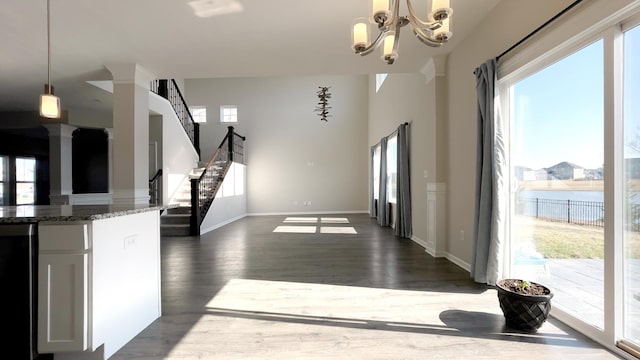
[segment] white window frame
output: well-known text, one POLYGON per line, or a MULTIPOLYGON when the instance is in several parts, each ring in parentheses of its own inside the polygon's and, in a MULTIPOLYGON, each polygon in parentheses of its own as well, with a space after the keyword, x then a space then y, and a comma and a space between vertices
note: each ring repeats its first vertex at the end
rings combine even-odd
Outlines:
POLYGON ((236 105, 223 105, 221 106, 220 107, 220 122, 225 124, 232 123, 237 123, 238 121, 238 109, 236 105), (226 111, 230 110, 234 113, 230 114, 227 114, 226 111))
POLYGON ((207 121, 207 110, 206 106, 194 106, 190 107, 190 112, 195 123, 206 123, 207 121))
MULTIPOLYGON (((622 61, 616 62, 616 56, 622 56, 622 30, 639 23, 640 2, 621 4, 618 1, 594 2, 556 25, 552 31, 540 34, 537 40, 532 42, 521 50, 514 51, 508 58, 503 60, 498 70, 499 86, 503 118, 508 134, 511 117, 510 100, 510 86, 601 38, 603 39, 605 76, 604 83, 604 122, 605 172, 605 224, 613 224, 613 226, 605 226, 605 250, 604 329, 600 330, 582 322, 571 315, 556 308, 551 311, 553 316, 613 351, 625 357, 629 355, 616 348, 616 342, 623 338, 623 273, 622 234, 624 177, 622 171, 623 156, 622 137, 623 122, 622 95, 622 61), (603 20, 602 14, 612 14, 603 20)), ((511 250, 507 248, 504 255, 509 256, 511 250)), ((510 264, 507 257, 503 264, 510 264)), ((509 273, 506 267, 505 274, 509 273)))
POLYGON ((376 93, 379 92, 380 89, 388 76, 388 74, 386 73, 378 73, 375 75, 376 85, 376 93))

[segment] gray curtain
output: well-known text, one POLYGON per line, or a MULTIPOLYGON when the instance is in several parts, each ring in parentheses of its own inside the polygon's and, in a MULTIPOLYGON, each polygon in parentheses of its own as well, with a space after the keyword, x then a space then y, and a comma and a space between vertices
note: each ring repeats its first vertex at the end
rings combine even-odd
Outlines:
POLYGON ((412 234, 411 203, 410 168, 410 153, 409 132, 410 128, 408 122, 399 126, 397 136, 397 201, 396 224, 394 232, 396 236, 407 238, 411 238, 412 234))
POLYGON ((502 252, 504 237, 504 216, 506 209, 506 195, 504 197, 505 151, 500 118, 498 93, 496 89, 497 83, 497 61, 493 59, 481 65, 475 70, 478 111, 477 156, 476 177, 476 194, 474 226, 474 247, 471 271, 471 275, 474 281, 491 285, 495 284, 502 274, 502 252))
POLYGON ((389 226, 389 217, 387 211, 387 161, 386 157, 387 147, 387 137, 382 137, 380 144, 381 148, 380 165, 379 190, 378 211, 377 216, 377 220, 380 226, 389 226))
POLYGON ((370 170, 371 168, 370 177, 370 187, 369 185, 370 191, 369 190, 370 200, 370 216, 375 218, 376 214, 376 206, 374 196, 374 175, 373 177, 374 169, 374 164, 375 152, 376 146, 375 145, 371 147, 370 160, 370 170))

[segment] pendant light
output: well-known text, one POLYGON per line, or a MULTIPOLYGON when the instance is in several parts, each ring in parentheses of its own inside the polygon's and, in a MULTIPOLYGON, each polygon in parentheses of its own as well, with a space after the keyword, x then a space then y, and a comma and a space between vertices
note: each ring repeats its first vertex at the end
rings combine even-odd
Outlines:
POLYGON ((40 97, 39 107, 41 116, 48 118, 60 118, 61 110, 60 103, 60 99, 54 95, 53 87, 51 84, 51 79, 50 75, 51 71, 51 52, 50 29, 50 0, 47 0, 47 48, 48 56, 47 83, 44 87, 44 93, 40 97))

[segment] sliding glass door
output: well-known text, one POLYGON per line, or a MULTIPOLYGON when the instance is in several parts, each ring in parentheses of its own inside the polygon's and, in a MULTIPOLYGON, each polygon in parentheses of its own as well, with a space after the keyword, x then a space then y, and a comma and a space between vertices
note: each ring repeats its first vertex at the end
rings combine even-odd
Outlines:
POLYGON ((548 285, 554 294, 552 314, 601 343, 620 347, 629 352, 640 354, 640 100, 640 5, 632 4, 636 16, 618 14, 606 25, 601 24, 581 31, 578 36, 550 48, 542 55, 527 54, 529 62, 519 59, 500 64, 499 81, 502 117, 509 134, 507 144, 509 155, 506 161, 510 170, 509 181, 508 250, 505 254, 504 276, 522 278, 548 285))
POLYGON ((600 328, 604 326, 603 304, 604 300, 604 201, 603 186, 604 182, 603 113, 603 41, 598 40, 539 71, 511 85, 512 116, 511 123, 512 204, 510 257, 512 276, 540 282, 554 290, 554 306, 561 308, 587 323, 600 328))

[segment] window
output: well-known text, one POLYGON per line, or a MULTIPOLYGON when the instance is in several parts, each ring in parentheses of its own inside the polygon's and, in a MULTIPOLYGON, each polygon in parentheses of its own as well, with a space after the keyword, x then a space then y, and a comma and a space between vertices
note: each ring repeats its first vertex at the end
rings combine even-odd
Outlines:
POLYGON ((379 73, 377 74, 376 75, 376 93, 377 93, 386 79, 388 75, 387 73, 379 73))
POLYGON ((387 148, 387 155, 386 153, 387 161, 387 198, 389 203, 395 204, 397 201, 397 134, 388 139, 387 148))
POLYGON ((217 197, 226 197, 239 196, 244 195, 245 183, 245 165, 233 162, 225 177, 223 182, 222 187, 217 193, 217 197))
POLYGON ((624 151, 624 204, 623 208, 625 212, 624 220, 623 249, 624 266, 623 271, 624 325, 624 339, 629 342, 631 346, 640 349, 640 278, 637 273, 640 268, 640 103, 636 100, 640 95, 640 27, 634 27, 624 32, 624 81, 624 151))
POLYGON ((16 205, 20 205, 35 204, 35 173, 36 163, 35 158, 23 158, 17 157, 15 163, 16 185, 16 205))
POLYGON ((206 123, 207 119, 206 108, 205 106, 194 106, 189 108, 193 119, 195 123, 206 123))
POLYGON ((36 203, 36 159, 31 157, 0 156, 0 205, 31 205, 36 203))
POLYGON ((220 107, 220 119, 221 123, 235 123, 238 121, 237 116, 237 106, 233 105, 225 105, 220 107))
POLYGON ((9 205, 8 192, 9 181, 8 176, 8 157, 4 156, 0 156, 0 205, 9 205))
POLYGON ((604 328, 604 275, 603 271, 604 261, 604 177, 603 167, 604 157, 604 132, 603 41, 600 40, 511 85, 510 93, 512 109, 511 124, 512 199, 514 205, 511 217, 511 273, 515 277, 538 281, 555 290, 554 305, 599 328, 604 328), (575 297, 576 293, 589 289, 587 296, 575 297))
POLYGON ((373 196, 375 200, 379 200, 380 180, 380 170, 381 150, 381 146, 378 144, 375 148, 373 158, 373 175, 372 173, 373 181, 373 196))

